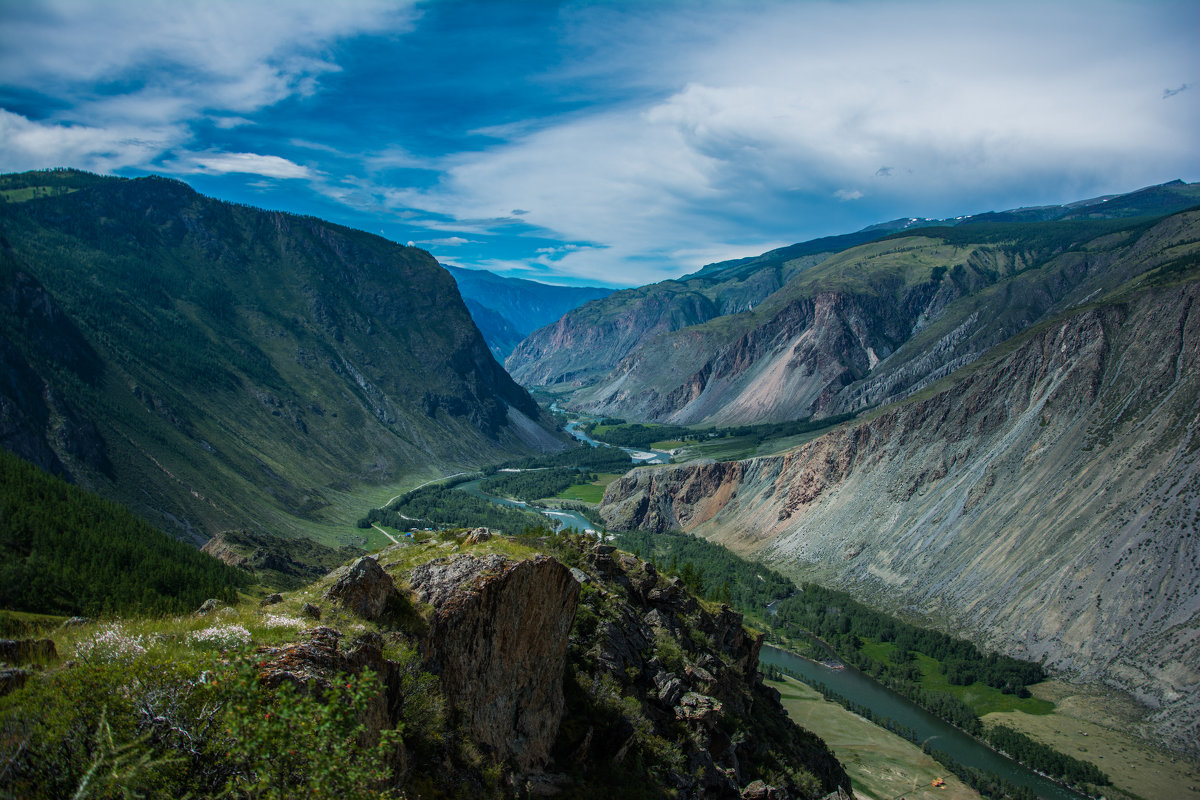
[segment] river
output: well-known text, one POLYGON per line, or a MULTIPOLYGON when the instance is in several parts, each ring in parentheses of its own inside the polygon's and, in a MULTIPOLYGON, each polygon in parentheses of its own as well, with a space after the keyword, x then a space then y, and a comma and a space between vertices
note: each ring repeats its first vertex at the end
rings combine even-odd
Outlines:
POLYGON ((529 510, 539 513, 549 518, 556 530, 566 527, 571 527, 583 532, 590 532, 595 533, 594 525, 584 517, 576 512, 563 510, 547 509, 531 506, 523 502, 494 496, 483 492, 480 488, 480 484, 483 479, 481 478, 459 484, 455 489, 501 505, 529 510))
POLYGON ((997 753, 979 741, 936 717, 852 667, 835 669, 765 644, 759 661, 788 669, 810 683, 823 683, 832 691, 866 707, 880 717, 888 717, 915 731, 922 742, 928 741, 933 748, 944 751, 960 763, 995 773, 1013 784, 1029 787, 1040 798, 1051 800, 1086 800, 1086 796, 1058 784, 997 753))
MULTIPOLYGON (((672 460, 669 452, 658 450, 620 447, 638 464, 668 464, 672 460)), ((594 447, 604 446, 611 447, 616 446, 598 441, 592 438, 586 433, 580 429, 581 421, 571 421, 566 424, 564 429, 578 440, 594 447)))

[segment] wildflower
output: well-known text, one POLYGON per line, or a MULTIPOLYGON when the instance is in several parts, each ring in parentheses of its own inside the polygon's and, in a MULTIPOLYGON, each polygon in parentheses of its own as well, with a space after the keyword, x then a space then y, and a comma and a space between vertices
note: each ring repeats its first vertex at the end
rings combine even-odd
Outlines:
POLYGON ((228 647, 248 643, 251 637, 249 631, 241 625, 235 624, 225 624, 211 627, 191 633, 189 637, 193 642, 228 647))

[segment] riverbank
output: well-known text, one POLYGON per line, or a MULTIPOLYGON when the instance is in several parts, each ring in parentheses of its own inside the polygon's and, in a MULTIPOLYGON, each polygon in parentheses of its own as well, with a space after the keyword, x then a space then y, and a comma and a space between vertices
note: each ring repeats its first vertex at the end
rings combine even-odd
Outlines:
POLYGON ((1171 798, 1175 800, 1200 800, 1200 765, 1151 747, 1136 734, 1148 712, 1132 700, 1105 688, 1074 685, 1063 681, 1051 680, 1029 687, 1034 696, 1054 703, 1055 709, 1050 714, 1034 716, 1017 712, 995 712, 982 717, 985 724, 1003 724, 1073 757, 1089 761, 1104 770, 1114 783, 1109 798, 1171 798))
POLYGON ((789 715, 796 723, 820 736, 829 746, 850 775, 856 797, 862 800, 891 800, 902 796, 908 800, 980 800, 980 795, 968 787, 915 745, 833 702, 826 701, 817 691, 796 679, 785 676, 782 681, 769 680, 765 682, 780 691, 783 704, 789 715), (946 788, 933 788, 931 784, 937 777, 945 780, 946 788))

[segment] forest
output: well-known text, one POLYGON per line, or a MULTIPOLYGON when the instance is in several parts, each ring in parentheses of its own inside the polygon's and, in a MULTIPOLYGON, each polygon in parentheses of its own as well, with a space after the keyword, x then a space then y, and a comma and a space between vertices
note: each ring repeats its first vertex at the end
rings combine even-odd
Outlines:
POLYGON ((495 496, 513 498, 528 502, 543 498, 553 497, 572 485, 585 484, 596 479, 595 473, 585 472, 569 467, 552 467, 512 473, 503 473, 484 479, 479 486, 482 491, 495 496))
POLYGON ((136 611, 146 613, 175 613, 193 610, 210 597, 233 602, 240 587, 251 583, 251 575, 227 565, 149 525, 120 506, 85 491, 47 473, 6 450, 0 449, 0 607, 22 611, 66 615, 108 616, 136 611))
POLYGON ((604 442, 621 447, 646 448, 657 442, 672 440, 689 441, 700 441, 719 438, 750 438, 756 443, 820 430, 838 425, 855 417, 856 413, 845 413, 815 420, 811 419, 786 422, 726 427, 691 428, 682 426, 634 423, 628 423, 618 418, 607 418, 583 426, 589 435, 604 442))
POLYGON ((372 509, 358 523, 359 528, 369 528, 373 523, 401 530, 430 527, 486 527, 514 533, 530 526, 538 527, 545 524, 544 518, 536 513, 503 506, 455 489, 449 484, 439 484, 408 492, 386 507, 372 509))

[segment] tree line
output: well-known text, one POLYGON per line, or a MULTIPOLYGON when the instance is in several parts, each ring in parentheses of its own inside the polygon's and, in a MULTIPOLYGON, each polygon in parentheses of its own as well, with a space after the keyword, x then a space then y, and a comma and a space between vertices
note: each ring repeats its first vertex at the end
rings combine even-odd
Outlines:
POLYGON ((6 450, 0 449, 0 607, 37 613, 98 616, 136 612, 156 614, 193 610, 210 597, 234 602, 238 589, 252 582, 250 574, 227 565, 139 519, 123 507, 85 491, 47 473, 6 450))

